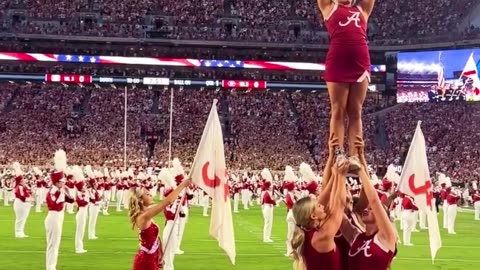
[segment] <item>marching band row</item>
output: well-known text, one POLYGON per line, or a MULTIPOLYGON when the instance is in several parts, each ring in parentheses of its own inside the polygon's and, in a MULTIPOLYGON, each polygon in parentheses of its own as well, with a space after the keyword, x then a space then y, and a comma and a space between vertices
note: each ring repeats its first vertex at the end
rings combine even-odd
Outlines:
MULTIPOLYGON (((54 171, 48 175, 35 167, 25 174, 18 163, 11 164, 12 170, 5 171, 2 177, 0 191, 5 205, 9 205, 12 196, 15 215, 15 238, 26 238, 25 227, 32 205, 36 212, 41 212, 43 203, 47 205, 48 213, 45 223, 47 235, 47 270, 55 269, 63 224, 64 211, 72 215, 77 208, 76 215, 75 252, 79 254, 87 252, 84 248, 83 241, 88 218, 88 240, 98 239, 95 230, 99 213, 109 215, 108 211, 110 202, 115 202, 117 212, 129 208, 127 192, 136 187, 142 187, 161 199, 169 195, 175 187, 164 180, 165 175, 157 174, 158 169, 116 171, 109 173, 108 168, 102 172, 93 170, 89 165, 84 168, 77 166, 70 167, 64 166, 56 166, 54 171)), ((284 202, 287 208, 286 220, 287 226, 286 257, 292 254, 291 242, 295 225, 292 210, 294 204, 298 199, 317 194, 321 189, 321 177, 315 174, 307 164, 302 163, 299 170, 300 177, 296 176, 292 167, 287 165, 282 182, 276 174, 274 178, 269 170, 265 168, 259 175, 244 173, 240 178, 234 174, 230 175, 230 179, 233 201, 233 212, 238 214, 240 201, 246 211, 255 202, 262 207, 264 222, 263 242, 267 243, 274 242, 271 238, 274 208, 284 202)), ((188 216, 190 204, 204 206, 204 216, 208 216, 209 199, 204 192, 191 185, 179 195, 177 203, 169 204, 164 213, 166 224, 163 236, 165 242, 170 242, 169 249, 164 251, 164 269, 173 269, 174 256, 184 253, 180 248, 188 216)), ((416 231, 417 220, 421 229, 426 229, 426 214, 419 210, 412 197, 399 193, 390 206, 391 220, 400 220, 400 226, 403 231, 403 245, 412 246, 411 234, 416 231)), ((434 200, 439 199, 443 205, 443 227, 450 234, 455 234, 455 222, 459 203, 462 196, 461 190, 453 187, 449 177, 441 173, 438 177, 438 186, 433 188, 435 195, 434 200)), ((372 182, 377 191, 380 200, 385 203, 395 192, 400 177, 390 165, 382 181, 372 174, 372 182)), ((469 197, 475 208, 474 220, 480 220, 480 193, 474 184, 469 197)), ((361 187, 355 179, 349 178, 347 189, 352 198, 358 197, 361 187)), ((183 172, 175 175, 176 186, 182 182, 183 172)), ((64 151, 56 152, 56 160, 65 155, 64 151)), ((178 159, 175 164, 180 167, 178 159)))

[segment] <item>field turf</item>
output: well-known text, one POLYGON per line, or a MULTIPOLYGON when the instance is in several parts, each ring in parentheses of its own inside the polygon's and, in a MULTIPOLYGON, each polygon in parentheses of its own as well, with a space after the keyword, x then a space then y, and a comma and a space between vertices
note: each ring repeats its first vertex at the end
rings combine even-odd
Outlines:
MULTIPOLYGON (((286 232, 285 209, 281 207, 275 209, 275 213, 272 237, 275 243, 267 244, 262 242, 263 219, 259 206, 234 214, 234 220, 237 254, 236 266, 232 266, 227 257, 218 246, 216 241, 208 235, 209 217, 202 217, 202 208, 192 206, 182 246, 185 254, 175 256, 175 269, 214 270, 227 270, 231 269, 244 270, 256 269, 263 270, 283 270, 292 269, 291 261, 285 255, 285 242, 286 232)), ((117 214, 112 207, 110 216, 99 215, 97 226, 97 240, 89 240, 85 237, 85 248, 89 252, 78 256, 74 251, 75 216, 66 214, 57 270, 131 270, 132 261, 138 247, 138 237, 136 231, 131 230, 125 211, 117 214)), ((472 212, 458 213, 457 220, 456 235, 449 235, 442 229, 443 248, 439 252, 434 265, 431 261, 426 230, 412 235, 413 247, 399 247, 399 252, 392 266, 393 270, 470 270, 480 269, 480 221, 474 221, 472 212)), ((44 220, 47 212, 35 213, 33 208, 27 221, 25 233, 31 237, 24 239, 14 239, 14 217, 13 206, 5 207, 2 202, 0 209, 0 270, 36 270, 45 269, 45 237, 44 220)), ((163 227, 163 216, 155 220, 163 227)), ((439 220, 443 217, 440 213, 439 220)))

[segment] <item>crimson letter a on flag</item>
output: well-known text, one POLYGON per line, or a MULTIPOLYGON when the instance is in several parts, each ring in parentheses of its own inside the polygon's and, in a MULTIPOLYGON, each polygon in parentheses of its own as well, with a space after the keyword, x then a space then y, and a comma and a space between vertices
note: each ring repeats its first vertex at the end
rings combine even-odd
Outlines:
POLYGON ((429 234, 431 256, 433 262, 437 252, 442 246, 438 222, 437 215, 434 205, 433 198, 433 192, 428 163, 425 140, 421 127, 421 121, 419 121, 407 155, 401 176, 398 188, 399 191, 414 198, 415 202, 419 209, 427 213, 427 217, 429 234))
POLYGON ((203 132, 191 170, 192 182, 206 192, 212 199, 212 207, 209 234, 218 240, 219 245, 227 254, 233 264, 235 264, 236 249, 235 244, 233 222, 228 181, 224 149, 223 135, 216 105, 218 100, 214 100, 206 125, 203 132))

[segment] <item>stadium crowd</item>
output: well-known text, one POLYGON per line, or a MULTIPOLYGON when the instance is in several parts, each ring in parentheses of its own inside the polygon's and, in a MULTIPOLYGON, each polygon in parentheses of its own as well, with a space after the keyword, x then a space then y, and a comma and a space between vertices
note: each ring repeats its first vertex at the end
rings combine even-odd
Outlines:
MULTIPOLYGON (((19 33, 62 35, 74 35, 147 38, 150 32, 160 32, 161 37, 172 39, 190 39, 213 40, 277 42, 310 42, 327 43, 328 39, 322 32, 324 27, 315 0, 288 1, 290 0, 273 1, 261 0, 257 1, 243 0, 208 0, 194 1, 190 0, 166 1, 137 0, 133 1, 94 1, 78 0, 72 1, 33 0, 29 1, 0 1, 0 20, 3 30, 19 33), (8 11, 15 8, 14 14, 8 11), (286 27, 278 27, 279 24, 286 27)), ((441 36, 441 40, 455 40, 477 36, 479 31, 465 31, 458 29, 463 20, 469 16, 468 12, 474 9, 477 2, 473 0, 441 1, 420 1, 408 0, 400 2, 391 0, 378 2, 372 16, 370 34, 376 44, 409 43, 428 42, 431 37, 441 36), (418 9, 423 11, 421 15, 417 14, 418 9)))
MULTIPOLYGON (((325 149, 328 130, 329 107, 328 98, 325 93, 281 92, 256 92, 191 89, 178 89, 174 89, 172 147, 173 155, 182 157, 186 164, 192 161, 213 99, 219 99, 219 111, 224 129, 227 161, 232 169, 261 169, 265 167, 281 170, 286 165, 308 162, 321 168, 326 155, 325 149)), ((32 84, 21 85, 5 83, 1 85, 0 103, 4 104, 0 119, 0 164, 7 164, 16 161, 26 164, 46 165, 50 162, 52 152, 61 147, 67 150, 71 163, 118 166, 123 165, 124 123, 124 90, 111 87, 90 87, 32 84), (78 114, 75 120, 80 127, 79 136, 69 136, 66 127, 67 120, 78 114)), ((379 97, 375 95, 368 95, 364 111, 364 126, 369 164, 379 165, 389 164, 398 158, 411 139, 417 120, 423 120, 423 129, 426 136, 432 172, 445 172, 455 181, 463 181, 478 177, 480 171, 475 165, 480 155, 475 138, 478 134, 473 124, 480 116, 477 104, 454 103, 436 104, 403 104, 386 112, 378 111, 381 107, 379 97), (379 122, 384 121, 389 147, 382 147, 378 141, 379 122), (378 114, 384 115, 379 121, 378 114)), ((147 146, 141 135, 141 128, 145 126, 162 127, 164 138, 155 146, 156 161, 163 162, 168 158, 168 144, 170 89, 135 88, 128 90, 127 103, 127 156, 130 164, 145 164, 147 146)))

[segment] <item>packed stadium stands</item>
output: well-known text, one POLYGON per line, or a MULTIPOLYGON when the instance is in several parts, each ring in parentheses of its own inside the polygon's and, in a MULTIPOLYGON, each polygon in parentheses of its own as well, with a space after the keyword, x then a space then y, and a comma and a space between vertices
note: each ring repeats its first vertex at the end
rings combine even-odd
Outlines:
MULTIPOLYGON (((149 37, 158 37, 170 39, 184 39, 273 42, 308 42, 327 43, 328 39, 322 34, 323 24, 315 0, 307 0, 293 1, 289 0, 273 1, 262 0, 258 1, 240 0, 206 0, 154 1, 146 0, 124 1, 97 1, 77 0, 73 1, 31 0, 1 1, 0 21, 3 29, 8 32, 36 34, 63 35, 73 35, 144 38, 149 37)), ((440 40, 455 40, 477 36, 479 31, 467 31, 461 27, 464 19, 476 4, 475 0, 441 1, 419 1, 409 0, 400 1, 379 1, 370 20, 370 38, 375 44, 410 43, 428 42, 430 38, 441 36, 440 40), (421 15, 415 11, 423 10, 421 15)))
MULTIPOLYGON (((19 0, 15 1, 0 1, 0 27, 4 33, 16 33, 78 36, 185 39, 231 41, 291 42, 301 44, 328 44, 321 17, 314 0, 251 1, 247 0, 184 0, 86 1, 19 0)), ((173 156, 180 156, 187 164, 192 161, 212 100, 220 100, 219 112, 224 130, 227 159, 232 169, 283 169, 285 165, 296 165, 305 161, 319 169, 323 167, 329 118, 329 102, 326 93, 302 91, 233 91, 229 89, 175 88, 173 108, 173 156)), ((122 166, 124 153, 124 88, 119 85, 66 85, 29 82, 14 83, 2 82, 0 88, 0 165, 18 161, 24 164, 42 165, 50 162, 52 153, 59 148, 67 149, 70 163, 122 166)), ((397 104, 378 93, 369 93, 364 108, 364 126, 368 163, 378 165, 390 164, 407 148, 417 120, 423 120, 423 126, 429 145, 431 172, 446 172, 455 181, 466 181, 480 174, 474 163, 480 156, 477 150, 475 122, 480 116, 477 104, 454 103, 436 104, 397 104)), ((478 37, 478 31, 472 28, 465 32, 461 26, 462 21, 476 4, 473 0, 443 1, 390 1, 378 1, 370 23, 370 42, 375 45, 406 44, 435 41, 448 41, 478 37), (424 10, 421 16, 413 11, 424 10)), ((99 55, 184 57, 207 59, 256 59, 260 60, 324 62, 326 52, 292 49, 288 52, 263 48, 226 48, 174 47, 137 44, 133 45, 109 44, 78 45, 52 41, 40 43, 5 40, 0 42, 1 51, 13 51, 99 55)), ((43 73, 66 73, 129 76, 152 75, 173 78, 247 79, 281 81, 322 81, 322 73, 315 71, 276 71, 165 67, 80 65, 74 64, 1 62, 0 72, 43 73)), ((144 164, 147 151, 143 129, 153 127, 161 130, 161 138, 155 149, 156 162, 164 162, 168 155, 168 142, 170 91, 168 87, 146 88, 129 86, 127 97, 127 155, 130 164, 144 164)), ((385 65, 384 51, 372 56, 372 60, 385 65)), ((374 73, 374 82, 384 83, 386 74, 374 73)))
MULTIPOLYGON (((176 89, 174 93, 173 154, 180 156, 188 163, 192 161, 212 99, 220 99, 220 112, 225 129, 227 158, 230 166, 236 169, 260 169, 264 167, 281 170, 286 164, 297 164, 306 161, 321 167, 326 154, 325 145, 328 132, 329 104, 325 94, 268 91, 262 92, 223 91, 192 89, 176 89)), ((29 84, 5 84, 1 85, 0 103, 4 104, 0 120, 0 164, 6 164, 16 160, 26 164, 49 164, 53 150, 63 146, 68 152, 71 162, 88 163, 99 165, 121 165, 123 156, 124 116, 124 90, 109 87, 95 88, 71 86, 65 89, 59 85, 29 84), (80 129, 74 131, 79 136, 69 136, 67 124, 72 117, 80 129)), ((371 164, 388 164, 398 158, 403 148, 407 146, 418 120, 423 120, 423 128, 430 146, 429 154, 432 171, 448 172, 455 180, 467 179, 479 172, 475 165, 479 155, 476 140, 477 132, 473 124, 480 115, 476 104, 453 103, 437 104, 404 104, 390 112, 373 114, 381 105, 378 95, 368 95, 364 112, 364 124, 368 158, 371 164), (382 147, 378 140, 379 121, 384 123, 388 139, 388 147, 382 147)), ((145 162, 146 145, 141 135, 141 126, 157 126, 168 132, 170 90, 136 88, 128 90, 127 153, 130 164, 141 164, 145 162)), ((168 142, 164 139, 156 147, 156 159, 163 162, 168 156, 168 142)))

